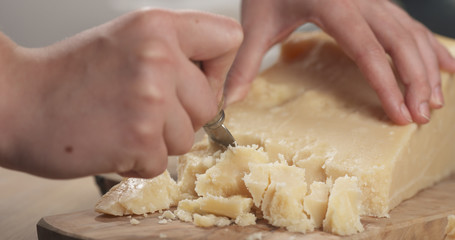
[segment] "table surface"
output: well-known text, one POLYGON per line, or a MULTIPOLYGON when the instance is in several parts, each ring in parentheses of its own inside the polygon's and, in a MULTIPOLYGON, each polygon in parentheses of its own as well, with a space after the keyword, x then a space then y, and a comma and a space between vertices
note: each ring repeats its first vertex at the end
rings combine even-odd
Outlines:
POLYGON ((10 240, 29 240, 38 239, 36 231, 36 223, 44 216, 46 216, 83 210, 92 209, 101 195, 100 194, 93 177, 88 177, 71 180, 50 180, 11 170, 0 168, 0 210, 2 217, 0 217, 0 239, 10 240))

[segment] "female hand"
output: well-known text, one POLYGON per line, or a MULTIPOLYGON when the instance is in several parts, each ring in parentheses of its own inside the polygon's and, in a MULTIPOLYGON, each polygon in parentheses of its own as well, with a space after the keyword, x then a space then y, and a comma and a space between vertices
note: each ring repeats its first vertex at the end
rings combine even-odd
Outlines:
POLYGON ((228 104, 242 99, 247 93, 251 83, 257 73, 262 57, 271 46, 287 37, 294 29, 306 22, 313 22, 335 39, 341 47, 356 63, 378 95, 385 111, 391 120, 399 124, 407 124, 413 121, 420 124, 430 121, 430 108, 440 108, 445 103, 441 91, 440 68, 455 72, 455 61, 448 52, 423 25, 413 19, 399 7, 389 1, 379 0, 296 0, 281 1, 277 0, 243 0, 242 5, 242 22, 245 38, 228 77, 226 92, 228 104), (390 55, 406 88, 404 97, 400 90, 386 55, 390 55))
MULTIPOLYGON (((225 78, 242 40, 242 32, 239 24, 232 19, 199 12, 150 9, 131 13, 48 47, 39 49, 23 49, 10 42, 2 45, 7 46, 2 58, 6 66, 0 79, 0 119, 2 136, 0 140, 0 164, 5 167, 51 178, 69 178, 108 172, 117 172, 125 176, 152 177, 162 173, 166 168, 168 155, 178 155, 189 151, 193 143, 194 132, 216 115, 218 102, 221 98, 225 78), (195 65, 194 61, 201 62, 203 71, 195 65)), ((9 42, 3 37, 2 42, 9 42)))

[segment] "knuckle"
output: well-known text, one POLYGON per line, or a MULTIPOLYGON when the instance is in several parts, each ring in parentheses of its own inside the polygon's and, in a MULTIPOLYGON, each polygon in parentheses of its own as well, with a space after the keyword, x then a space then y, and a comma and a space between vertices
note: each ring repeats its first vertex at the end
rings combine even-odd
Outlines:
POLYGON ((239 22, 236 21, 232 19, 228 19, 228 23, 230 27, 230 30, 228 34, 229 40, 230 38, 233 45, 232 48, 238 49, 237 48, 239 47, 243 40, 244 36, 242 28, 239 22))
POLYGON ((143 30, 148 32, 152 29, 164 29, 172 23, 171 19, 172 19, 174 14, 171 10, 152 8, 144 8, 134 12, 133 23, 138 26, 138 30, 143 30))
POLYGON ((411 90, 417 93, 415 94, 419 96, 423 99, 427 99, 430 97, 431 93, 431 87, 428 81, 413 81, 409 86, 410 89, 413 89, 411 90))
POLYGON ((409 32, 405 31, 401 31, 396 34, 396 39, 399 39, 399 41, 398 41, 393 44, 391 44, 390 51, 394 53, 399 53, 405 51, 411 47, 416 46, 416 42, 414 38, 409 32))
POLYGON ((361 51, 355 52, 353 57, 355 62, 358 62, 366 64, 366 63, 375 62, 374 60, 379 59, 385 57, 385 53, 383 48, 376 44, 370 44, 361 49, 363 50, 361 51))
POLYGON ((160 143, 156 140, 162 138, 162 129, 159 124, 152 121, 143 121, 135 124, 129 128, 128 132, 125 138, 126 146, 132 149, 136 149, 140 151, 144 149, 148 149, 150 148, 154 149, 160 143))
POLYGON ((145 162, 143 168, 138 171, 141 177, 146 178, 152 178, 161 175, 167 168, 167 156, 163 157, 161 157, 153 156, 156 158, 154 162, 149 159, 144 159, 145 162))

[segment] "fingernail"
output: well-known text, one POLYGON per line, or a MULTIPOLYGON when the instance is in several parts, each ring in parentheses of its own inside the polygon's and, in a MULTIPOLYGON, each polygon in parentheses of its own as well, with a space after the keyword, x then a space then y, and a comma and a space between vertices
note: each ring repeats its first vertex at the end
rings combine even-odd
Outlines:
POLYGON ((433 91, 432 96, 433 100, 438 106, 442 107, 444 104, 444 99, 442 91, 440 86, 436 87, 433 91))
POLYGON ((404 103, 402 103, 401 106, 401 111, 403 115, 406 119, 408 122, 412 122, 412 118, 408 109, 404 103))
POLYGON ((419 107, 419 111, 421 116, 428 120, 430 120, 430 112, 428 102, 422 102, 419 107))

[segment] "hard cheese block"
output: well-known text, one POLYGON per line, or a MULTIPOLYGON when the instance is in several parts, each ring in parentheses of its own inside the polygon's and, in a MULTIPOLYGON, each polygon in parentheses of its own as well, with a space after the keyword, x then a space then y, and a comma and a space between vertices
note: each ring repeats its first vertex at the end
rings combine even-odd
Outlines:
MULTIPOLYGON (((406 126, 397 126, 388 119, 375 93, 368 84, 354 62, 349 59, 331 38, 322 33, 296 33, 283 45, 281 58, 278 63, 260 75, 255 81, 249 94, 245 100, 226 108, 226 125, 240 144, 255 144, 262 146, 271 159, 277 159, 280 155, 289 163, 305 169, 308 185, 315 181, 325 181, 329 176, 333 179, 347 175, 357 177, 361 191, 362 206, 361 213, 372 216, 387 216, 389 210, 404 200, 445 177, 455 170, 455 149, 452 144, 455 139, 455 83, 452 75, 442 73, 442 87, 447 106, 439 110, 432 111, 432 118, 429 124, 422 125, 410 124, 406 126)), ((445 45, 455 53, 455 42, 445 39, 445 45)))

